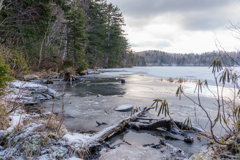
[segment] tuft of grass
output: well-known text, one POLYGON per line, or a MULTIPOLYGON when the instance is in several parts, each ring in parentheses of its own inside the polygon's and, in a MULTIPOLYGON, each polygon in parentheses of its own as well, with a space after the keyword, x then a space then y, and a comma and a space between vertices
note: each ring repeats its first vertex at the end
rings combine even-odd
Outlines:
POLYGON ((168 81, 172 83, 173 81, 174 83, 174 79, 170 77, 170 78, 167 79, 168 81))
POLYGON ((67 68, 67 72, 68 70, 72 75, 76 75, 76 69, 74 67, 71 67, 67 68))
POLYGON ((177 79, 177 83, 180 83, 187 82, 187 79, 181 78, 181 77, 177 79))
POLYGON ((7 113, 7 109, 5 105, 0 102, 0 130, 6 130, 9 126, 9 120, 7 116, 6 117, 7 113))

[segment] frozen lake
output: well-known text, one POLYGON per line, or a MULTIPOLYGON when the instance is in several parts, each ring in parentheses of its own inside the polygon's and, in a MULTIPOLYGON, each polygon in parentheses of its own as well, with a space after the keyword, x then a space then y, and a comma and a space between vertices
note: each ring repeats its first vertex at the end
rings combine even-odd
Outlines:
MULTIPOLYGON (((209 87, 216 93, 216 89, 212 75, 211 70, 206 67, 135 67, 133 68, 127 68, 100 70, 101 71, 109 71, 96 75, 91 75, 86 79, 84 83, 76 83, 56 82, 48 87, 61 91, 64 85, 66 94, 63 100, 57 100, 44 102, 42 106, 52 111, 52 105, 55 113, 61 114, 63 103, 67 117, 64 122, 67 128, 73 131, 77 131, 91 133, 97 132, 118 122, 130 116, 130 112, 118 112, 114 110, 117 106, 125 104, 131 104, 135 108, 143 108, 152 104, 154 99, 158 98, 167 100, 169 105, 170 114, 173 119, 179 121, 184 121, 187 117, 191 118, 194 126, 208 130, 209 130, 209 124, 205 114, 201 109, 188 99, 183 96, 181 100, 175 95, 180 83, 171 83, 163 79, 181 77, 192 81, 181 84, 185 93, 192 99, 197 101, 197 94, 194 92, 195 84, 194 80, 199 79, 203 80, 207 79, 209 83, 209 87), (105 125, 97 126, 96 121, 108 123, 105 125), (120 79, 125 79, 126 83, 122 84, 120 79)), ((127 152, 137 150, 141 153, 145 149, 141 146, 146 142, 143 141, 146 134, 140 134, 126 131, 128 132, 122 136, 125 138, 111 142, 112 146, 124 141, 127 136, 132 137, 127 141, 129 141, 136 136, 140 136, 140 141, 141 145, 136 144, 130 150, 125 143, 120 149, 125 155, 138 157, 127 152)), ((215 118, 217 114, 216 101, 211 93, 205 87, 200 96, 201 103, 212 118, 215 118)), ((169 141, 169 143, 181 148, 189 155, 203 149, 199 143, 194 143, 190 146, 178 141, 169 141), (194 148, 192 151, 189 147, 194 148)), ((157 112, 155 110, 151 110, 145 115, 149 118, 158 119, 164 119, 164 115, 157 116, 157 112)), ((215 128, 219 136, 224 133, 219 124, 215 128)), ((231 88, 227 88, 224 92, 227 97, 231 96, 231 88)), ((153 140, 162 136, 154 135, 150 137, 149 143, 153 140)), ((111 153, 107 153, 108 159, 111 159, 111 154, 115 154, 115 150, 111 150, 111 153)), ((150 149, 153 154, 156 155, 155 159, 162 155, 155 154, 156 151, 150 149)), ((193 134, 195 140, 197 136, 193 134)))
MULTIPOLYGON (((106 70, 125 71, 127 72, 117 72, 113 74, 112 73, 105 73, 102 75, 108 75, 112 74, 112 75, 117 74, 115 75, 122 74, 133 74, 131 73, 138 74, 144 74, 148 76, 158 77, 163 78, 170 78, 168 77, 175 78, 179 78, 181 77, 185 79, 192 80, 206 80, 210 83, 208 84, 215 84, 214 78, 212 72, 212 68, 206 67, 166 67, 158 66, 155 66, 151 67, 141 67, 125 68, 107 69, 103 69, 106 70)), ((240 67, 235 67, 234 70, 239 72, 240 71, 240 67)))

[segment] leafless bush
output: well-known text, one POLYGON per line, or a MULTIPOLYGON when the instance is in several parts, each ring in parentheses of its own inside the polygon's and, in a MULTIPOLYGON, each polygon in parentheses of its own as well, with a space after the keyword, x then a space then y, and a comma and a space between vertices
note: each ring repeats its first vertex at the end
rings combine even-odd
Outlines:
POLYGON ((173 81, 174 83, 174 79, 170 77, 170 78, 167 79, 168 81, 172 83, 173 81))

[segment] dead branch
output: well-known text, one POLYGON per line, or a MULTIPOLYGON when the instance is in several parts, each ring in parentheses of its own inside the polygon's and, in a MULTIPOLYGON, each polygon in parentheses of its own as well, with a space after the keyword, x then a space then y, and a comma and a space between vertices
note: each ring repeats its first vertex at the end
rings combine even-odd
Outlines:
POLYGON ((87 149, 86 151, 90 152, 95 148, 101 145, 100 143, 106 139, 109 138, 115 134, 122 131, 127 124, 134 121, 140 116, 150 109, 150 108, 145 107, 144 109, 134 114, 128 118, 123 120, 116 124, 112 126, 107 128, 96 134, 92 137, 91 138, 87 143, 87 149))

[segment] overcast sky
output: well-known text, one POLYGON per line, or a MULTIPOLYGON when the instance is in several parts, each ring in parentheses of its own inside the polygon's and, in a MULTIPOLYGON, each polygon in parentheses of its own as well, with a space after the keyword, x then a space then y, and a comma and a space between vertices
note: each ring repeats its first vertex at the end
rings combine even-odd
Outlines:
POLYGON ((128 35, 127 37, 131 45, 131 47, 134 51, 153 50, 151 49, 166 51, 166 52, 183 53, 200 53, 210 51, 217 50, 215 43, 215 36, 223 47, 228 51, 236 51, 236 48, 240 50, 240 41, 233 37, 232 32, 227 27, 231 26, 230 21, 234 24, 240 22, 240 0, 107 0, 108 2, 118 6, 123 14, 126 26, 124 29, 128 35))

